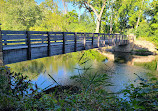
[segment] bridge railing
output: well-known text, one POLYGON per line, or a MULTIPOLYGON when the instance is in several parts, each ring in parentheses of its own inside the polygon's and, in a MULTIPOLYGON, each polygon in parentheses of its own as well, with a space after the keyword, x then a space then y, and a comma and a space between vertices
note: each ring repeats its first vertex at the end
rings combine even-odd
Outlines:
POLYGON ((113 42, 116 43, 116 42, 120 42, 122 40, 128 40, 127 36, 125 35, 117 34, 113 34, 95 33, 84 33, 66 32, 52 32, 34 31, 6 31, 6 30, 1 32, 2 36, 2 39, 3 47, 9 47, 20 46, 37 45, 41 45, 51 43, 49 44, 56 43, 63 43, 63 38, 65 42, 75 42, 75 39, 77 42, 92 41, 98 41, 99 43, 99 40, 108 40, 108 42, 109 44, 113 42), (48 39, 48 34, 49 36, 50 39, 48 39))
MULTIPOLYGON (((20 31, 0 30, 0 39, 1 47, 0 54, 3 55, 3 50, 5 54, 5 55, 9 53, 8 51, 18 49, 26 49, 27 52, 22 51, 20 56, 25 53, 27 54, 27 60, 33 59, 32 58, 32 52, 30 51, 36 50, 32 48, 41 47, 47 47, 47 49, 45 49, 47 53, 46 55, 49 56, 53 55, 52 54, 51 46, 56 44, 62 46, 62 54, 63 54, 67 53, 66 49, 69 48, 71 48, 71 52, 74 51, 74 52, 79 50, 77 48, 80 46, 77 44, 82 44, 83 46, 83 50, 88 49, 96 48, 105 46, 105 44, 110 45, 115 45, 122 42, 123 41, 128 40, 128 38, 126 35, 116 34, 95 33, 91 33, 73 32, 55 32, 37 31, 20 31), (72 44, 72 45, 68 45, 68 44, 72 44), (89 46, 86 44, 90 44, 89 46), (6 52, 4 51, 5 49, 6 51, 6 52), (72 48, 73 45, 73 49, 72 48)), ((43 49, 38 49, 41 50, 45 50, 43 49)), ((58 51, 57 49, 56 47, 56 51, 58 51)))

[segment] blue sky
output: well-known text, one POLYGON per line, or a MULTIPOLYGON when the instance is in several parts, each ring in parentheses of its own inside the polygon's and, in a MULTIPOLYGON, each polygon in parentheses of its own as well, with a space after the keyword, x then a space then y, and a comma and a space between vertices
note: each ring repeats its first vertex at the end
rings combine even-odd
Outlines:
MULTIPOLYGON (((71 3, 67 3, 68 12, 69 11, 75 10, 79 15, 83 13, 84 11, 83 7, 82 9, 77 8, 79 7, 74 7, 71 3)), ((58 3, 59 9, 62 10, 64 9, 62 2, 62 0, 53 0, 58 3)), ((46 1, 44 0, 35 0, 39 5, 40 3, 46 1)))
POLYGON ((34 0, 39 4, 45 0, 34 0))

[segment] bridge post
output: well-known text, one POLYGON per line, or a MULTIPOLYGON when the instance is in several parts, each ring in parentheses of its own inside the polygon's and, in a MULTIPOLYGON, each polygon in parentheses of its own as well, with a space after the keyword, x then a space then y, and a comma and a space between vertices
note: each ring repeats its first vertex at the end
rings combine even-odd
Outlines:
POLYGON ((98 33, 98 49, 100 45, 100 33, 98 33))
POLYGON ((109 33, 108 41, 109 47, 110 45, 110 35, 109 33))
POLYGON ((127 35, 127 45, 129 42, 129 35, 127 35))
POLYGON ((86 33, 84 33, 84 42, 83 40, 84 44, 84 50, 86 50, 86 33))
POLYGON ((106 46, 105 39, 105 32, 104 34, 104 39, 103 37, 104 42, 104 46, 106 46))
POLYGON ((118 35, 117 33, 116 36, 115 45, 117 45, 117 43, 118 37, 117 39, 118 35))
POLYGON ((119 40, 118 44, 120 44, 120 38, 121 34, 119 34, 119 40))
POLYGON ((123 44, 124 43, 123 38, 123 34, 121 35, 122 39, 121 37, 122 43, 120 44, 123 44))
POLYGON ((48 44, 47 51, 47 55, 50 56, 51 54, 50 53, 51 49, 50 44, 50 35, 48 31, 47 33, 47 38, 48 42, 47 40, 48 44))
POLYGON ((78 51, 77 50, 77 32, 75 32, 74 35, 74 52, 78 51))
MULTIPOLYGON (((4 65, 3 60, 3 46, 2 39, 2 35, 1 26, 0 29, 0 66, 3 66, 4 65)), ((0 23, 0 25, 1 25, 1 24, 0 23)))
POLYGON ((105 40, 105 32, 104 34, 104 42, 105 40))
POLYGON ((114 34, 114 43, 116 46, 116 42, 117 34, 114 34))
POLYGON ((100 39, 104 41, 102 42, 104 46, 105 44, 105 38, 104 40, 105 37, 103 33, 102 35, 102 39, 100 39))
POLYGON ((54 34, 54 35, 55 35, 54 39, 55 37, 55 43, 57 39, 56 34, 54 34))
POLYGON ((114 45, 114 34, 112 34, 112 45, 114 45))
POLYGON ((62 51, 64 55, 65 53, 65 32, 63 32, 63 48, 62 51))
POLYGON ((93 32, 92 41, 92 50, 94 46, 93 47, 94 41, 94 34, 93 32))
POLYGON ((26 31, 26 33, 27 37, 26 35, 27 40, 26 43, 28 47, 27 50, 27 60, 31 60, 31 49, 30 36, 29 31, 26 31))

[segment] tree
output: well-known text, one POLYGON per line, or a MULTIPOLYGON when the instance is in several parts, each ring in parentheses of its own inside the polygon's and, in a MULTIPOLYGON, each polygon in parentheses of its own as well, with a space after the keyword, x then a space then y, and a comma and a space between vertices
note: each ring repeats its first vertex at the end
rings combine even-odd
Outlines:
POLYGON ((114 1, 114 7, 113 5, 114 15, 116 20, 115 21, 115 26, 117 30, 117 32, 121 32, 120 33, 125 31, 125 29, 126 29, 128 24, 129 16, 128 16, 130 8, 132 3, 130 2, 133 0, 118 0, 114 1))
POLYGON ((1 6, 0 14, 0 23, 2 23, 2 19, 4 18, 4 5, 5 7, 4 3, 5 4, 4 0, 0 0, 0 8, 1 6))
POLYGON ((3 30, 7 29, 8 30, 29 30, 30 27, 35 26, 33 25, 37 22, 36 21, 41 19, 41 11, 38 6, 34 0, 7 0, 5 3, 4 12, 6 15, 2 22, 5 22, 3 23, 2 24, 3 30))
POLYGON ((112 0, 113 1, 109 1, 109 5, 110 13, 110 33, 112 33, 113 29, 113 22, 114 10, 114 1, 112 0))
POLYGON ((61 13, 61 11, 59 11, 57 3, 52 0, 46 0, 39 5, 40 9, 41 11, 42 9, 42 20, 37 21, 35 25, 34 26, 30 28, 30 30, 43 31, 67 31, 63 28, 66 28, 63 26, 67 26, 66 25, 64 14, 61 13))
POLYGON ((100 33, 99 32, 101 21, 102 16, 105 6, 106 6, 106 2, 108 1, 104 0, 87 0, 89 1, 83 0, 68 0, 71 2, 76 5, 78 5, 81 9, 81 7, 85 8, 88 12, 92 13, 93 12, 95 14, 96 18, 97 25, 96 26, 96 33, 100 33))
POLYGON ((132 0, 131 9, 129 12, 129 23, 132 27, 133 25, 133 29, 134 27, 137 32, 137 29, 139 25, 139 24, 143 18, 144 11, 146 7, 144 6, 146 6, 145 1, 147 0, 132 0))
POLYGON ((62 1, 64 8, 64 14, 67 14, 67 6, 65 0, 62 0, 62 1))
POLYGON ((153 0, 153 2, 149 5, 151 6, 149 10, 147 11, 147 15, 148 15, 150 19, 148 20, 150 24, 150 26, 152 30, 151 34, 158 36, 158 1, 157 0, 153 0))

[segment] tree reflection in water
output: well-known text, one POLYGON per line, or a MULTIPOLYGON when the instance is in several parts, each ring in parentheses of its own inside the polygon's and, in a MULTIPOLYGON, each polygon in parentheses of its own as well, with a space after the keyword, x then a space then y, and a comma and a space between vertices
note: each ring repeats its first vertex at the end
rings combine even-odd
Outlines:
POLYGON ((55 74, 60 70, 58 69, 64 68, 64 70, 68 70, 69 72, 73 72, 75 67, 79 66, 78 65, 78 62, 82 55, 84 54, 83 58, 82 58, 81 62, 84 62, 85 58, 87 60, 94 60, 100 62, 98 61, 103 61, 106 57, 100 54, 98 51, 94 50, 86 50, 88 51, 83 51, 71 53, 65 54, 49 57, 42 58, 29 61, 26 61, 12 64, 6 65, 11 68, 11 71, 23 73, 23 74, 28 76, 29 78, 29 79, 33 80, 37 79, 37 78, 41 73, 47 75, 45 76, 49 76, 47 74, 55 74))

